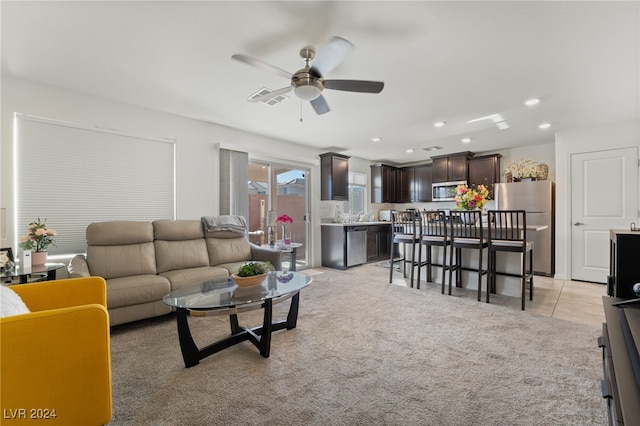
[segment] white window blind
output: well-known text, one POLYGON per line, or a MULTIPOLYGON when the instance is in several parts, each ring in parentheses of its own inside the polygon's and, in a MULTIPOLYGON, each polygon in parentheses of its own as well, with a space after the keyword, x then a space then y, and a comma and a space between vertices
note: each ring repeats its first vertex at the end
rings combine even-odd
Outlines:
POLYGON ((151 221, 158 219, 175 219, 175 140, 147 137, 42 118, 16 114, 14 123, 15 127, 16 179, 17 232, 18 238, 26 234, 28 224, 38 218, 47 220, 47 228, 57 230, 56 247, 49 247, 49 254, 66 254, 81 253, 86 250, 85 228, 92 222, 119 220, 151 221))

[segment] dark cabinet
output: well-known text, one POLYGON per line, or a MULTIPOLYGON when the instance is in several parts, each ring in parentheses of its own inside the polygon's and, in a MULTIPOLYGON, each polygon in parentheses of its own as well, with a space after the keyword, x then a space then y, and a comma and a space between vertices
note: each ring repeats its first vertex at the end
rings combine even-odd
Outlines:
POLYGON ((603 325, 602 335, 597 341, 602 350, 602 357, 604 377, 601 388, 603 398, 606 404, 610 425, 637 425, 640 418, 640 373, 637 368, 640 363, 640 358, 638 354, 640 350, 640 340, 636 336, 640 335, 640 304, 614 305, 625 300, 623 299, 603 296, 603 304, 606 321, 603 325))
POLYGON ((411 201, 416 202, 428 202, 432 201, 432 165, 423 165, 419 166, 413 167, 413 182, 411 201))
POLYGON ((375 165, 371 165, 371 203, 377 203, 396 202, 396 184, 397 168, 395 167, 382 164, 377 164, 375 165))
POLYGON ((500 182, 500 154, 493 154, 478 157, 474 157, 469 160, 468 179, 468 183, 473 186, 476 186, 481 184, 486 186, 490 190, 489 198, 494 199, 494 184, 500 182))
POLYGON ((432 157, 432 182, 442 182, 465 181, 468 179, 469 160, 473 155, 470 151, 444 156, 432 157))
POLYGON ((395 202, 401 203, 405 203, 413 201, 412 196, 412 188, 414 181, 414 170, 410 167, 405 168, 400 168, 396 170, 396 185, 395 191, 396 193, 395 202))
POLYGON ((610 234, 610 274, 608 277, 608 287, 607 292, 609 296, 614 296, 619 298, 630 299, 637 297, 633 291, 633 285, 640 282, 640 271, 637 266, 638 260, 638 253, 640 253, 640 232, 627 230, 617 230, 611 229, 610 234))
POLYGON ((391 225, 369 225, 367 228, 367 262, 389 259, 390 255, 391 225))
POLYGON ((349 157, 340 154, 332 153, 321 154, 321 200, 333 200, 344 201, 348 200, 349 193, 348 184, 348 178, 349 166, 348 168, 349 157))

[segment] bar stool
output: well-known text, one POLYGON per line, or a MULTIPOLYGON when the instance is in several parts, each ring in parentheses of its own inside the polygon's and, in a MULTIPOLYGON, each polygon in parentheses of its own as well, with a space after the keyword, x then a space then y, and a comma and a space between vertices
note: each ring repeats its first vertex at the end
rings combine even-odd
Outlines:
POLYGON ((482 219, 482 212, 478 210, 469 211, 455 210, 450 211, 450 230, 451 246, 449 266, 450 267, 449 282, 449 296, 452 292, 452 277, 455 272, 456 280, 456 287, 461 287, 461 272, 463 269, 473 271, 477 271, 477 281, 478 289, 477 300, 481 301, 482 281, 482 276, 487 274, 487 269, 483 269, 483 250, 488 247, 488 242, 484 234, 482 219), (476 250, 478 253, 478 268, 462 268, 462 249, 476 250))
POLYGON ((488 237, 488 245, 489 257, 486 302, 489 303, 491 291, 495 291, 496 274, 519 277, 521 281, 521 309, 525 311, 525 298, 526 284, 529 283, 529 298, 533 301, 533 242, 526 239, 526 214, 524 210, 488 210, 488 217, 489 228, 488 237), (496 256, 499 251, 520 253, 521 263, 521 269, 519 274, 499 273, 496 269, 496 256), (528 256, 529 269, 526 268, 528 256))
POLYGON ((426 247, 426 261, 422 261, 422 254, 420 248, 420 263, 418 271, 418 287, 419 289, 421 267, 426 266, 427 282, 432 282, 432 266, 442 267, 442 287, 441 291, 444 295, 445 287, 445 278, 446 272, 449 268, 447 261, 447 248, 451 242, 447 230, 447 215, 445 211, 441 210, 435 210, 429 211, 425 209, 420 214, 422 218, 422 233, 420 241, 420 245, 426 247), (442 247, 442 254, 440 263, 434 263, 432 253, 432 247, 442 247))
POLYGON ((392 283, 393 275, 393 266, 395 262, 402 262, 403 277, 407 278, 406 270, 408 262, 411 266, 410 281, 410 287, 413 288, 414 272, 415 266, 420 265, 416 260, 416 244, 420 244, 420 236, 422 232, 422 224, 419 214, 413 210, 401 211, 403 212, 392 211, 392 239, 390 259, 390 266, 389 283, 392 283), (396 251, 393 246, 396 244, 402 244, 403 248, 401 257, 394 260, 394 255, 396 251), (410 246, 410 258, 408 258, 408 246, 410 246))

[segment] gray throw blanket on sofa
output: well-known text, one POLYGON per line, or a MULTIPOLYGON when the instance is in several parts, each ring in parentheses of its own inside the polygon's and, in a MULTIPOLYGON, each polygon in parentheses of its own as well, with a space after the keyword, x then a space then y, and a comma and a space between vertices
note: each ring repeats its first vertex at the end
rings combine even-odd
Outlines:
POLYGON ((204 225, 205 232, 212 232, 229 231, 245 235, 248 229, 246 220, 243 216, 231 215, 221 215, 217 216, 203 216, 201 219, 204 225))

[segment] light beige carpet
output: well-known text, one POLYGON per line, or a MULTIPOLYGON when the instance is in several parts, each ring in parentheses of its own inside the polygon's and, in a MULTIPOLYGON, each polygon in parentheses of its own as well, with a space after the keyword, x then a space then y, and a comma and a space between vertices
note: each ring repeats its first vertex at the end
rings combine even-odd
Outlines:
MULTIPOLYGON (((605 403, 600 396, 600 381, 602 377, 601 351, 595 342, 601 331, 593 328, 495 305, 387 284, 388 276, 383 269, 369 265, 340 272, 324 268, 313 276, 314 283, 302 291, 298 328, 274 333, 270 358, 264 359, 248 341, 202 360, 199 365, 186 370, 180 355, 174 315, 113 328, 112 332, 114 425, 606 425, 605 403)), ((195 340, 200 346, 226 336, 230 329, 226 317, 190 318, 195 340)), ((239 316, 242 324, 254 326, 261 323, 261 310, 239 316)), ((289 301, 275 306, 275 314, 285 315, 289 301)))

